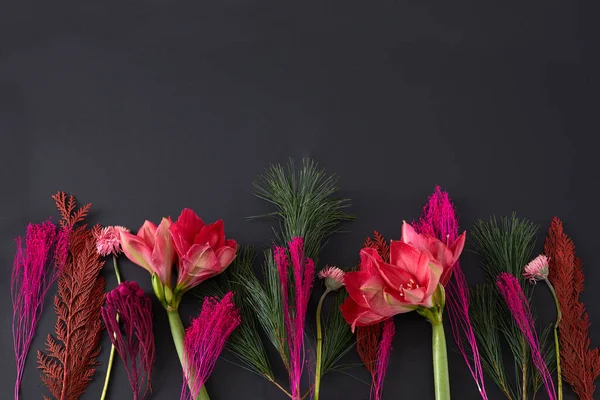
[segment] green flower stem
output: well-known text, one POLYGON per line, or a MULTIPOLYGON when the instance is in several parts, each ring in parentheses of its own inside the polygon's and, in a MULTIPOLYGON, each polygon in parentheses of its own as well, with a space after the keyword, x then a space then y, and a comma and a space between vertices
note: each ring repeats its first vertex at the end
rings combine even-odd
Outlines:
POLYGON ((314 400, 319 400, 320 388, 320 384, 322 372, 322 345, 323 339, 321 321, 321 315, 322 305, 327 295, 331 290, 327 288, 319 300, 316 312, 317 343, 316 352, 317 353, 316 360, 316 369, 314 391, 314 400))
POLYGON ((432 327, 432 341, 433 361, 435 396, 435 400, 450 400, 450 392, 448 366, 447 358, 446 343, 443 325, 440 317, 439 320, 431 321, 432 327))
MULTIPOLYGON (((187 368, 185 364, 184 353, 184 345, 185 331, 180 317, 177 309, 170 308, 167 311, 169 322, 173 339, 180 362, 184 372, 186 374, 187 368)), ((210 400, 209 396, 204 385, 203 385, 200 390, 197 400, 210 400)), ((189 382, 191 390, 193 383, 189 382)))
MULTIPOLYGON (((115 352, 115 346, 111 344, 111 349, 109 359, 107 366, 107 371, 105 379, 104 385, 101 396, 101 400, 105 400, 108 390, 112 368, 115 352)), ((113 257, 113 263, 114 269, 118 284, 122 283, 121 282, 121 278, 117 262, 117 257, 113 254, 112 259, 113 257)), ((117 313, 117 322, 119 317, 117 313)))
POLYGON ((552 284, 551 284, 546 277, 545 281, 550 290, 555 301, 557 313, 557 319, 554 326, 554 335, 556 358, 557 375, 558 391, 558 400, 563 400, 562 381, 562 374, 560 360, 560 349, 558 331, 559 325, 562 318, 562 314, 559 302, 552 284))

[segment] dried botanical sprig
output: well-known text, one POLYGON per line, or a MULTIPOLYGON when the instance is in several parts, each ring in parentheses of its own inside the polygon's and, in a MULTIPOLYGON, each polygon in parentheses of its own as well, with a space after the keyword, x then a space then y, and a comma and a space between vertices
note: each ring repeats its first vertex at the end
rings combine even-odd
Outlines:
POLYGON ((534 325, 534 321, 529 306, 529 302, 524 293, 518 280, 512 275, 508 273, 502 273, 498 277, 496 282, 500 292, 504 299, 517 325, 526 339, 530 349, 532 359, 542 379, 547 391, 550 400, 555 400, 557 396, 550 372, 543 357, 537 333, 534 325))
POLYGON ((221 300, 211 297, 205 298, 200 314, 191 324, 186 331, 184 344, 185 350, 186 370, 184 374, 184 380, 180 400, 189 399, 196 399, 201 389, 212 372, 219 356, 232 332, 239 326, 241 321, 239 312, 233 301, 233 293, 229 292, 221 300), (190 386, 189 382, 193 382, 190 386))
POLYGON ((57 314, 57 321, 55 327, 55 337, 48 335, 46 343, 46 354, 38 350, 38 366, 42 371, 42 380, 54 398, 60 400, 77 400, 85 391, 94 374, 100 349, 99 343, 102 328, 101 315, 101 307, 104 301, 104 281, 100 274, 103 263, 97 252, 94 234, 100 228, 87 229, 85 225, 73 226, 83 220, 89 208, 89 204, 76 210, 76 199, 61 192, 54 197, 62 214, 61 226, 71 229, 69 255, 65 266, 58 280, 58 290, 54 300, 54 307, 57 314))
POLYGON ((274 250, 274 256, 278 269, 281 294, 283 302, 284 319, 287 342, 289 353, 289 375, 292 400, 301 400, 302 396, 300 384, 305 358, 304 348, 305 322, 306 313, 315 274, 315 264, 311 259, 304 256, 304 242, 302 238, 296 237, 289 244, 289 257, 285 248, 276 246, 274 250), (290 264, 293 278, 293 288, 289 286, 288 278, 290 264))
POLYGON ((26 358, 29 352, 38 321, 43 311, 45 296, 50 287, 56 280, 64 268, 67 259, 70 229, 65 228, 59 229, 49 220, 39 224, 32 224, 28 225, 24 239, 20 237, 16 238, 17 248, 11 278, 11 294, 13 309, 13 315, 12 330, 17 372, 14 390, 14 399, 18 399, 26 358))
POLYGON ((106 303, 102 308, 102 317, 113 345, 123 361, 132 390, 134 400, 143 398, 151 388, 151 381, 152 369, 155 358, 155 346, 153 330, 151 301, 137 283, 125 281, 121 283, 118 287, 109 292, 106 297, 106 303))
POLYGON ((371 388, 371 400, 382 400, 383 384, 388 366, 392 348, 392 342, 395 335, 395 327, 393 318, 391 318, 378 325, 382 325, 382 333, 377 352, 376 360, 373 373, 373 384, 371 388))
MULTIPOLYGON (((468 284, 458 261, 448 272, 453 277, 441 278, 442 283, 445 279, 449 282, 445 285, 446 299, 446 306, 454 339, 477 385, 480 394, 483 399, 487 399, 483 371, 477 342, 469 314, 470 302, 468 284)), ((417 232, 434 236, 444 242, 453 242, 458 236, 458 221, 454 205, 451 201, 447 192, 442 191, 438 185, 422 210, 420 219, 412 225, 417 232)))
POLYGON ((600 373, 600 352, 598 348, 590 349, 590 340, 588 330, 590 324, 588 315, 584 305, 579 298, 584 289, 584 278, 581 260, 576 256, 574 242, 564 233, 562 221, 556 217, 551 222, 545 244, 545 253, 549 260, 549 279, 553 286, 562 312, 562 316, 559 326, 560 352, 561 364, 563 377, 571 386, 580 399, 593 400, 596 387, 594 383, 600 373))

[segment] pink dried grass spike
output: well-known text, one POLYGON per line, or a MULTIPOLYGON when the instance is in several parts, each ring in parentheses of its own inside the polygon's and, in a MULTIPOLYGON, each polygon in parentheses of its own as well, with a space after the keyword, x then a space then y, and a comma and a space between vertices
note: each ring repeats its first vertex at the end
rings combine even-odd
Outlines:
POLYGON ((382 398, 383 386, 391 354, 392 346, 392 342, 395 335, 395 328, 393 318, 391 318, 382 323, 382 334, 378 349, 375 363, 375 367, 372 379, 371 396, 371 400, 381 400, 382 398))
POLYGON ((274 248, 274 257, 278 268, 281 293, 283 301, 284 318, 289 355, 289 376, 292 398, 294 400, 298 400, 302 398, 300 383, 305 361, 304 341, 305 319, 313 281, 315 276, 315 263, 309 258, 305 257, 302 238, 296 237, 289 243, 294 289, 294 303, 292 308, 289 303, 290 297, 288 279, 289 260, 285 249, 281 247, 274 248))
POLYGON ((65 265, 68 254, 70 229, 66 228, 59 229, 48 219, 41 224, 28 224, 24 240, 20 237, 16 238, 17 248, 11 278, 11 294, 13 309, 13 315, 12 330, 17 372, 14 390, 14 398, 18 400, 27 355, 30 349, 37 324, 43 310, 45 296, 51 285, 56 281, 65 265))
MULTIPOLYGON (((469 314, 470 301, 468 283, 458 261, 450 271, 452 275, 445 287, 446 295, 446 305, 454 339, 477 385, 482 399, 487 400, 482 364, 476 339, 469 314), (470 350, 465 347, 465 339, 470 350)), ((458 222, 454 205, 451 201, 447 192, 442 191, 437 185, 434 192, 423 209, 419 221, 413 223, 413 227, 420 233, 434 236, 445 242, 453 242, 458 236, 458 222)))
POLYGON ((186 331, 184 343, 186 368, 180 400, 197 398, 201 389, 214 369, 217 359, 224 348, 227 340, 233 331, 238 327, 241 322, 240 314, 233 301, 234 292, 229 292, 221 300, 211 297, 205 297, 199 316, 193 320, 190 326, 186 331))
POLYGON ((106 303, 101 310, 103 319, 113 345, 124 363, 132 391, 134 400, 144 397, 151 388, 151 381, 152 369, 155 359, 155 346, 153 328, 151 300, 135 282, 124 282, 107 294, 106 303))
POLYGON ((517 325, 525 337, 530 347, 532 359, 543 381, 549 396, 550 400, 553 400, 557 398, 553 380, 541 353, 538 336, 536 331, 528 302, 517 279, 512 275, 508 273, 503 273, 497 277, 497 285, 517 325))

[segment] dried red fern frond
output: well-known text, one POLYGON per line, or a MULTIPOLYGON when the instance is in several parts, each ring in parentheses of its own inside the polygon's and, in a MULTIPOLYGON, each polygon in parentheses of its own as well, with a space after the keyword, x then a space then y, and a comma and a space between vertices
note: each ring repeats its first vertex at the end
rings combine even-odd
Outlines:
POLYGON ((564 378, 571 386, 580 399, 593 400, 595 388, 594 382, 600 374, 600 353, 598 348, 590 349, 590 341, 588 330, 590 323, 584 304, 578 300, 584 289, 584 278, 581 260, 576 257, 574 242, 564 233, 562 221, 556 216, 551 223, 545 243, 545 252, 549 259, 550 269, 549 278, 555 290, 562 313, 562 318, 559 325, 560 352, 562 372, 564 378))
POLYGON ((88 215, 91 204, 91 202, 81 207, 77 208, 77 202, 75 197, 71 195, 68 195, 64 192, 60 191, 52 196, 61 215, 60 225, 63 227, 66 226, 72 227, 79 222, 83 222, 85 217, 88 215))
MULTIPOLYGON (((364 327, 358 327, 356 331, 357 351, 361 360, 371 375, 372 383, 371 398, 377 398, 381 395, 383 380, 387 366, 387 360, 382 359, 389 356, 389 350, 390 346, 387 342, 387 339, 391 341, 389 332, 393 331, 393 321, 388 320, 384 322, 364 327), (382 325, 388 323, 387 335, 382 334, 382 325), (382 343, 383 336, 386 338, 386 343, 382 343), (382 347, 386 351, 381 351, 382 347), (389 324, 392 324, 391 329, 389 324)), ((389 262, 390 252, 390 248, 388 243, 384 237, 378 232, 374 230, 373 237, 366 237, 363 247, 375 248, 385 262, 389 262)), ((390 336, 393 337, 393 332, 390 336)))
POLYGON ((101 315, 101 307, 104 301, 104 281, 100 274, 103 264, 102 258, 97 254, 94 233, 100 228, 87 229, 83 226, 74 227, 88 212, 89 204, 76 210, 75 199, 60 192, 54 197, 63 217, 61 225, 73 228, 70 239, 69 256, 66 264, 58 280, 58 289, 54 301, 54 307, 57 314, 55 329, 55 336, 48 335, 46 343, 46 353, 38 351, 38 366, 42 371, 42 381, 56 400, 71 400, 79 398, 84 392, 93 375, 98 364, 96 359, 100 353, 99 341, 102 328, 101 315))
POLYGON ((366 238, 363 247, 368 247, 376 249, 385 262, 389 262, 390 249, 389 245, 383 236, 378 232, 374 230, 373 238, 369 237, 366 238))

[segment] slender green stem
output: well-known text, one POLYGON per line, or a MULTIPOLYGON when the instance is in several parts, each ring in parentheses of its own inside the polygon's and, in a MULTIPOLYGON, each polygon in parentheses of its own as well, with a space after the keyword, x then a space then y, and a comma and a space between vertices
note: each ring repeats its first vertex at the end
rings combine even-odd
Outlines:
POLYGON ((527 346, 524 335, 521 338, 521 348, 523 360, 522 369, 522 383, 521 381, 522 389, 522 398, 523 400, 527 400, 527 366, 528 368, 527 359, 527 346))
MULTIPOLYGON (((187 373, 188 369, 185 364, 186 363, 184 355, 184 345, 185 331, 177 309, 172 309, 167 311, 170 326, 173 339, 180 362, 184 373, 187 373)), ((200 389, 197 399, 200 400, 210 400, 209 396, 204 385, 200 389)), ((193 382, 189 381, 190 390, 193 390, 193 382)))
MULTIPOLYGON (((111 374, 113 363, 115 351, 115 346, 112 344, 109 359, 107 366, 107 371, 105 379, 104 385, 101 396, 101 400, 105 400, 108 390, 111 374)), ((121 282, 121 278, 118 266, 117 259, 116 255, 113 254, 112 259, 113 257, 113 263, 114 269, 118 284, 122 283, 121 282)), ((117 322, 119 317, 117 313, 117 322)))
POLYGON ((560 360, 560 349, 558 331, 562 316, 561 308, 555 291, 552 285, 546 277, 545 281, 550 290, 555 301, 557 313, 557 319, 554 325, 554 335, 556 358, 557 375, 558 391, 558 400, 563 400, 562 379, 562 374, 560 360))
POLYGON ((322 305, 326 296, 331 291, 328 287, 319 300, 316 312, 316 320, 317 338, 316 353, 317 353, 316 360, 316 369, 314 389, 314 400, 319 400, 320 390, 320 384, 322 372, 322 345, 323 339, 321 321, 321 315, 322 305))
POLYGON ((443 325, 440 317, 440 321, 431 321, 432 327, 432 340, 433 362, 435 393, 435 400, 450 400, 450 391, 448 367, 446 343, 443 325))

